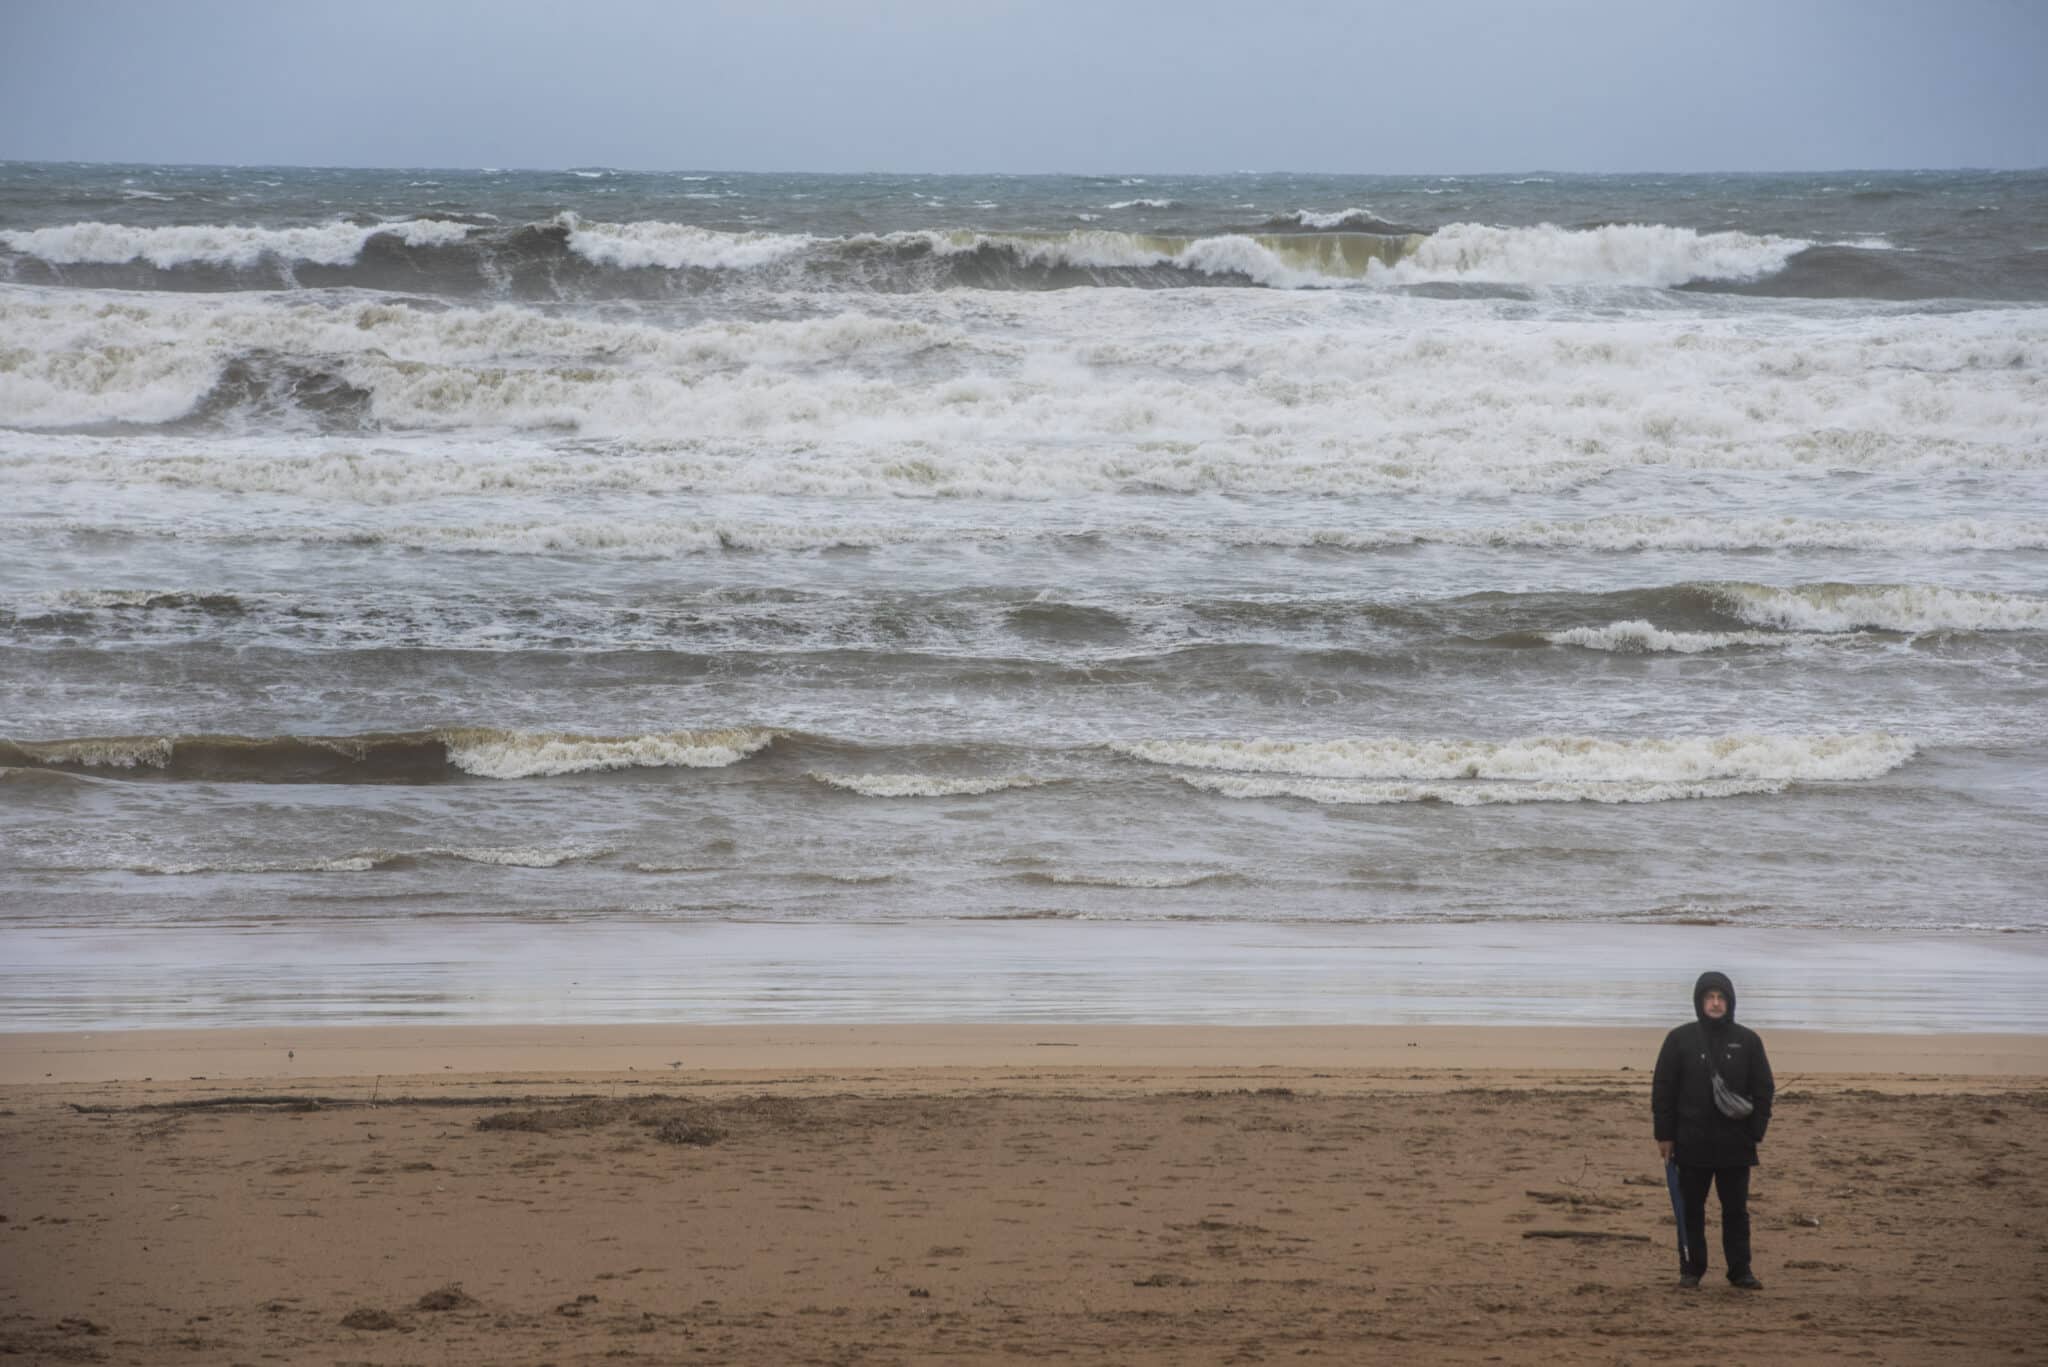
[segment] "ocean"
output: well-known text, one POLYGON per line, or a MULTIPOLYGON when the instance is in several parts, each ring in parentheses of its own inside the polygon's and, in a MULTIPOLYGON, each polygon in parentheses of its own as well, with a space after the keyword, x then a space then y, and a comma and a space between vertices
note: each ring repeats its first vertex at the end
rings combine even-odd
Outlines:
POLYGON ((1665 1019, 1702 966, 1747 971, 1784 1022, 2048 1030, 2038 988, 2048 927, 2048 172, 1596 176, 927 176, 167 167, 0 163, 0 1029, 379 1019, 1518 1019, 1665 1019))

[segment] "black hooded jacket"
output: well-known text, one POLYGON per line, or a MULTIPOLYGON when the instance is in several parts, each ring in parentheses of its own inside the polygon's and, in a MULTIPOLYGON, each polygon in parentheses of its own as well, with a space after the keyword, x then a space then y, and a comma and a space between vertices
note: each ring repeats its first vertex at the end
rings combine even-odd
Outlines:
POLYGON ((1763 1043, 1756 1033, 1735 1023, 1735 992, 1727 976, 1711 971, 1701 975, 1692 991, 1696 1021, 1673 1029, 1665 1039, 1656 1064, 1651 1092, 1655 1140, 1676 1142, 1675 1160, 1684 1167, 1735 1167, 1756 1165, 1758 1144, 1763 1140, 1772 1112, 1774 1081, 1763 1043), (1740 1120, 1724 1116, 1713 1102, 1712 1080, 1715 1067, 1728 1088, 1754 1102, 1754 1113, 1740 1120), (1719 1022, 1707 1019, 1701 1004, 1708 989, 1721 990, 1729 1004, 1727 1013, 1719 1022))

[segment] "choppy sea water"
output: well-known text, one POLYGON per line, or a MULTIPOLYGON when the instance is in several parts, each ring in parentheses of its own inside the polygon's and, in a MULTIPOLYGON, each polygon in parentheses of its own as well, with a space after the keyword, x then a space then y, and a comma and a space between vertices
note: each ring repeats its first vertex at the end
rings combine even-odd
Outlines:
MULTIPOLYGON (((1422 926, 1475 954, 1415 967, 1457 998, 1490 925, 1594 948, 1620 978, 1633 927, 1740 927, 1759 967, 1836 941, 1978 957, 2048 929, 2048 173, 1590 177, 858 177, 111 167, 0 164, 0 934, 50 991, 12 988, 0 1025, 52 1024, 95 974, 298 971, 362 945, 349 981, 374 985, 381 965, 486 962, 501 935, 626 985, 663 954, 689 1011, 738 1020, 755 1010, 745 974, 714 1002, 692 994, 693 942, 642 930, 779 923, 837 945, 861 926, 908 927, 941 1003, 981 975, 980 1016, 1059 1014, 1016 983, 1016 963, 1103 952, 1068 923, 1144 923, 1148 982, 1263 924, 1312 936, 1422 926)), ((1250 1001, 1285 997, 1283 961, 1252 954, 1250 1001)), ((177 1019, 147 992, 93 1025, 177 1019)), ((925 1016, 896 972, 874 1011, 925 1016)))

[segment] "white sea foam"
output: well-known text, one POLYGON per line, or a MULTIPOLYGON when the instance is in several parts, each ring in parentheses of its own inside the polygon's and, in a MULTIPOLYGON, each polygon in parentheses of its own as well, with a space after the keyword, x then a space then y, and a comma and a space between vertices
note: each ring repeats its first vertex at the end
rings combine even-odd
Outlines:
POLYGON ((1862 780, 1876 777, 1908 762, 1916 751, 1912 740, 1875 732, 1840 735, 1728 735, 1711 737, 1610 740, 1579 736, 1536 736, 1509 740, 1372 738, 1295 741, 1267 739, 1240 741, 1146 741, 1115 743, 1110 749, 1137 759, 1175 767, 1331 779, 1418 782, 1461 780, 1567 783, 1695 783, 1713 780, 1781 782, 1862 780))
POLYGON ((1621 653, 1663 653, 1694 654, 1740 646, 1781 645, 1802 638, 1779 632, 1693 632, 1664 630, 1647 621, 1633 620, 1612 623, 1599 627, 1578 627, 1546 633, 1546 638, 1554 644, 1621 653))
MULTIPOLYGON (((1504 493, 1553 491, 1640 466, 1775 470, 2005 470, 2048 466, 2048 429, 2029 358, 2048 352, 2048 315, 2040 311, 1907 318, 1846 330, 1823 320, 1756 331, 1726 322, 1515 325, 1482 317, 1428 327, 1342 310, 1343 301, 1237 297, 1195 319, 1163 292, 1103 292, 1082 299, 1013 295, 964 303, 956 296, 917 301, 913 310, 663 328, 646 322, 505 306, 432 312, 381 301, 103 294, 0 286, 0 412, 13 427, 170 422, 200 407, 235 366, 247 386, 293 357, 361 396, 345 417, 383 429, 563 432, 650 445, 628 462, 555 452, 526 463, 482 444, 472 460, 358 449, 333 458, 183 451, 167 463, 80 445, 43 460, 17 446, 0 459, 0 477, 59 482, 101 476, 379 502, 500 488, 599 487, 1042 498, 1091 490, 1504 493)), ((279 394, 297 392, 297 371, 276 378, 279 394)))
POLYGON ((1004 790, 1042 786, 1051 780, 1031 775, 949 776, 909 773, 877 774, 840 774, 812 771, 806 777, 830 786, 871 797, 890 798, 938 797, 985 794, 1004 790))
POLYGON ((1692 229, 1640 223, 1573 230, 1550 225, 1510 228, 1461 223, 1446 226, 1419 240, 1402 260, 1390 266, 1374 266, 1374 276, 1392 283, 1479 282, 1541 286, 1592 285, 1676 286, 1695 281, 1750 281, 1776 273, 1810 243, 1803 240, 1732 232, 1701 233, 1692 229))
POLYGON ((1577 522, 1530 521, 1491 528, 1460 529, 1443 533, 1417 532, 1415 541, 1454 544, 1627 551, 1661 550, 1706 551, 1793 549, 1944 552, 1971 550, 2048 549, 2048 518, 1983 519, 1951 518, 1928 522, 1858 521, 1794 517, 1725 519, 1635 515, 1616 515, 1577 522))
MULTIPOLYGON (((1382 531, 1280 527, 1189 528, 1167 523, 1078 525, 1049 528, 926 520, 909 513, 891 522, 843 522, 808 517, 777 521, 720 518, 644 520, 612 519, 344 526, 287 523, 219 529, 176 526, 137 529, 142 534, 212 542, 380 545, 427 551, 647 559, 732 552, 802 552, 911 546, 1041 545, 1078 539, 1130 545, 1291 549, 1371 553, 1427 545, 1593 550, 1602 552, 1796 550, 1935 553, 2048 549, 2048 519, 1950 519, 1931 524, 1810 522, 1799 520, 1654 519, 1668 526, 1540 523, 1471 528, 1392 528, 1382 531)), ((105 522, 0 521, 14 532, 104 533, 105 522)))
POLYGON ((2048 597, 1952 589, 1933 585, 1877 585, 1825 584, 1786 588, 1744 582, 1715 585, 1715 594, 1744 620, 1808 633, 1877 630, 1898 632, 2048 630, 2048 597))
POLYGON ((616 737, 490 730, 459 730, 442 733, 450 763, 465 772, 482 778, 512 779, 636 768, 707 768, 731 766, 772 744, 779 732, 751 727, 702 731, 683 731, 616 737))
POLYGON ((267 259, 342 267, 355 261, 371 237, 392 235, 411 247, 444 246, 461 242, 471 230, 465 223, 414 219, 365 226, 344 222, 297 228, 266 228, 240 225, 140 226, 92 222, 25 230, 0 231, 0 246, 58 265, 109 264, 144 261, 162 270, 195 265, 252 268, 267 259))
POLYGON ((1468 527, 1391 527, 1380 531, 1342 528, 1246 527, 1216 529, 1207 534, 1226 544, 1366 551, 1416 545, 1587 550, 1616 552, 1665 551, 1827 550, 1945 552, 1976 550, 2048 549, 2048 518, 1993 519, 1955 518, 1923 523, 1798 518, 1715 518, 1625 514, 1571 522, 1538 520, 1468 527))
MULTIPOLYGON (((1550 225, 1509 228, 1459 222, 1406 240, 1394 254, 1378 249, 1359 255, 1360 244, 1266 236, 1164 237, 1093 230, 1053 234, 910 231, 851 238, 820 238, 801 233, 729 232, 662 220, 590 221, 568 212, 558 217, 572 251, 597 264, 614 267, 746 271, 772 266, 813 252, 922 244, 941 253, 968 253, 993 244, 1035 263, 1089 268, 1173 265, 1214 274, 1237 274, 1278 288, 1464 281, 1532 285, 1674 286, 1696 280, 1748 281, 1774 273, 1810 242, 1794 239, 1636 223, 1574 230, 1550 225)), ((355 262, 369 238, 386 233, 414 247, 458 244, 471 232, 465 224, 433 219, 407 219, 367 226, 342 221, 294 228, 212 224, 147 227, 97 222, 0 232, 0 245, 57 265, 146 261, 162 270, 200 264, 248 269, 267 259, 338 266, 355 262)), ((1353 208, 1330 212, 1295 210, 1293 222, 1327 232, 1380 226, 1369 210, 1353 208)), ((1110 209, 1175 207, 1170 198, 1117 201, 1110 209)))
POLYGON ((1238 799, 1297 798, 1329 805, 1380 805, 1431 802, 1455 806, 1588 802, 1607 804, 1630 804, 1768 794, 1783 791, 1790 783, 1776 780, 1646 781, 1544 781, 1508 783, 1390 782, 1272 779, 1214 775, 1176 775, 1182 782, 1199 789, 1238 799))
POLYGON ((1169 874, 1126 874, 1053 872, 1042 875, 1045 881, 1063 886, 1100 887, 1139 890, 1169 890, 1193 887, 1230 876, 1205 871, 1169 874))
POLYGON ((253 861, 228 860, 215 862, 199 861, 168 863, 148 863, 124 865, 126 871, 145 874, 178 876, 200 874, 352 873, 369 872, 401 856, 393 853, 378 852, 366 854, 293 860, 253 861))
POLYGON ((125 736, 24 744, 23 748, 43 762, 98 768, 127 769, 165 769, 170 765, 175 749, 175 738, 168 736, 125 736))
POLYGON ((1135 208, 1162 209, 1178 207, 1179 201, 1165 198, 1137 198, 1108 204, 1102 207, 1109 210, 1122 210, 1135 208))
POLYGON ((1305 209, 1297 210, 1286 216, 1302 226, 1320 230, 1339 230, 1377 227, 1383 221, 1371 210, 1360 206, 1326 212, 1305 209))
POLYGON ((802 254, 817 240, 802 234, 733 233, 668 222, 585 223, 572 214, 564 214, 561 221, 569 230, 568 243, 570 250, 596 264, 620 268, 748 270, 771 265, 802 254))
MULTIPOLYGON (((1090 270, 1176 268, 1209 275, 1242 277, 1277 289, 1324 288, 1367 283, 1367 267, 1397 258, 1401 243, 1353 238, 1230 234, 1207 237, 1161 235, 1097 229, 1056 232, 1000 232, 917 230, 839 238, 772 232, 730 232, 664 221, 586 222, 566 213, 559 221, 568 228, 570 250, 598 264, 624 268, 704 269, 740 272, 871 249, 889 253, 926 253, 937 258, 969 256, 993 249, 1027 267, 1090 270)), ((1173 201, 1127 201, 1108 208, 1170 207, 1173 201)))
POLYGON ((94 589, 67 589, 48 595, 47 601, 62 607, 92 609, 149 608, 160 606, 181 606, 190 601, 191 595, 174 590, 94 589))
POLYGON ((601 857, 610 852, 608 848, 578 845, 564 846, 445 847, 421 851, 427 855, 441 855, 472 863, 521 868, 553 868, 565 863, 601 857))
POLYGON ((993 527, 948 530, 914 524, 872 524, 813 521, 755 522, 725 519, 685 519, 639 522, 614 519, 599 521, 479 524, 458 526, 418 525, 351 531, 281 529, 254 535, 257 539, 399 546, 413 549, 544 555, 587 555, 647 558, 726 552, 794 552, 956 542, 999 542, 1013 539, 1016 533, 993 527))
POLYGON ((890 235, 892 243, 920 240, 941 257, 965 255, 992 248, 1007 252, 1023 265, 1086 270, 1143 270, 1169 267, 1215 277, 1241 277, 1269 287, 1284 289, 1332 288, 1365 283, 1368 267, 1398 256, 1402 246, 1393 240, 1230 233, 1206 237, 1184 237, 1089 229, 1053 234, 955 232, 890 235))

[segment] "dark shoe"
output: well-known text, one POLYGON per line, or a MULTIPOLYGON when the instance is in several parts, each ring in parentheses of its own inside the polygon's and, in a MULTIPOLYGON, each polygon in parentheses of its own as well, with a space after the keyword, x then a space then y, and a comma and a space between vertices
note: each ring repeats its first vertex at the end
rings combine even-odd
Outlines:
POLYGON ((1678 1284, 1679 1288, 1689 1290, 1698 1288, 1701 1283, 1701 1276, 1694 1273, 1686 1272, 1681 1274, 1678 1284))
POLYGON ((1729 1283, 1733 1288, 1751 1291, 1758 1291, 1763 1289, 1763 1284, 1753 1273, 1745 1273, 1739 1276, 1730 1278, 1729 1283))

